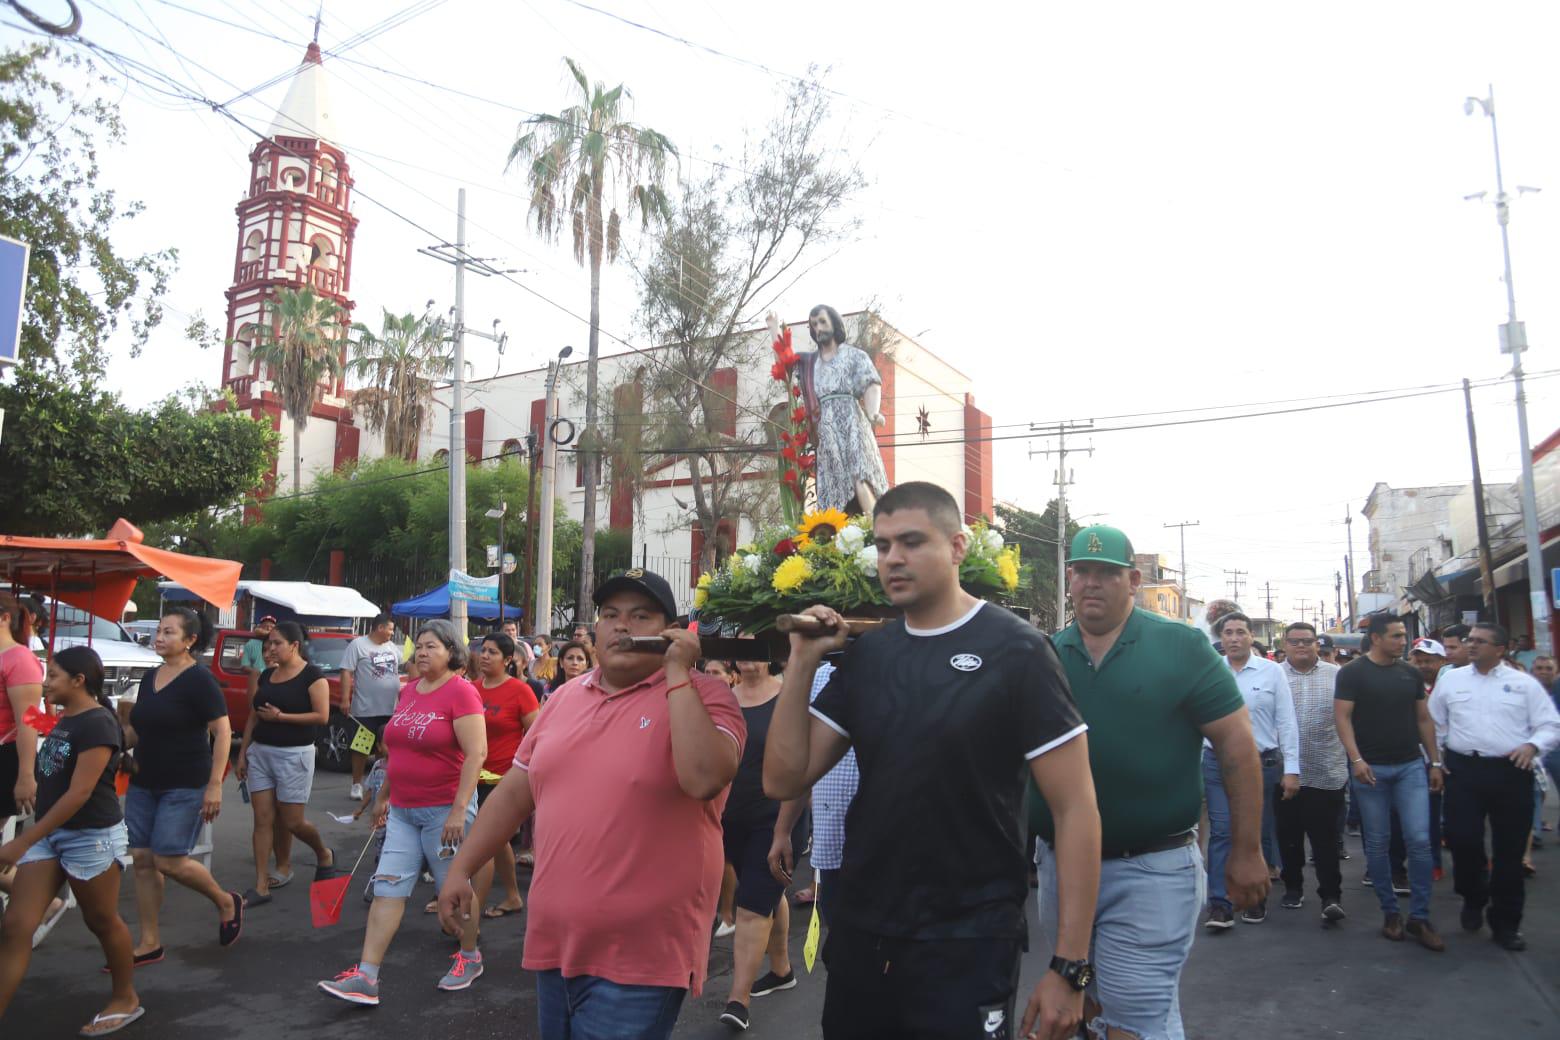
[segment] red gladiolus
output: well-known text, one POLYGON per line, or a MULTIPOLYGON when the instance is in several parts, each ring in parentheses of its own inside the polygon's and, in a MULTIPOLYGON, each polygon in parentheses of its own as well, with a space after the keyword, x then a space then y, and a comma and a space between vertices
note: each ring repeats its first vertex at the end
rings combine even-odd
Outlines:
POLYGON ((807 470, 812 469, 815 464, 815 455, 810 453, 799 456, 798 462, 802 469, 807 470))
POLYGON ((791 417, 791 422, 798 424, 805 422, 807 418, 806 408, 799 406, 793 410, 791 417))
POLYGON ((788 326, 782 330, 782 336, 784 343, 787 348, 790 348, 792 344, 792 333, 791 328, 788 326))
POLYGON ((772 378, 778 381, 785 381, 786 377, 786 368, 782 363, 778 361, 772 365, 771 372, 772 378))
POLYGON ((800 386, 793 385, 791 388, 792 397, 800 398, 802 393, 800 386))
POLYGON ((781 450, 780 455, 784 458, 790 461, 797 461, 798 453, 794 447, 788 446, 781 450))
MULTIPOLYGON (((796 552, 796 547, 794 543, 791 539, 782 539, 774 546, 774 551, 777 556, 784 557, 792 555, 796 552)), ((796 472, 794 471, 788 471, 788 474, 796 472)))

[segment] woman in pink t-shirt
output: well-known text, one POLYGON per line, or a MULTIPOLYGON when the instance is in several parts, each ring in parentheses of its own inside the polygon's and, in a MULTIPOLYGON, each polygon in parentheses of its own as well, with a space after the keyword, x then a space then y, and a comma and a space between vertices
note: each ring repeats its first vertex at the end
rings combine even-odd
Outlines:
POLYGON ((43 673, 41 664, 29 648, 32 631, 32 615, 10 594, 0 594, 0 826, 11 816, 31 814, 37 787, 34 767, 38 738, 37 731, 21 723, 27 709, 41 704, 43 673))
MULTIPOLYGON (((360 962, 335 978, 318 982, 318 988, 333 997, 365 1006, 379 1004, 379 968, 402 919, 406 903, 425 864, 435 877, 436 887, 442 885, 451 860, 476 812, 476 786, 487 751, 484 705, 474 686, 455 672, 467 664, 466 644, 451 621, 436 620, 425 623, 417 636, 413 670, 421 677, 405 684, 382 738, 388 751, 387 776, 375 803, 375 824, 386 829, 360 962)), ((438 986, 446 991, 465 990, 483 971, 477 944, 480 914, 473 914, 463 924, 460 948, 438 986)), ((482 892, 490 882, 492 866, 486 865, 487 878, 472 878, 482 892)))

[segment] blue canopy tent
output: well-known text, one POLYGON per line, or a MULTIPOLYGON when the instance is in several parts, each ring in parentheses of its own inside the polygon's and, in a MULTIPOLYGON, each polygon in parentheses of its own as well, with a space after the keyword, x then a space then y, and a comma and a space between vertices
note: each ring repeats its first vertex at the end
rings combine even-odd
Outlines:
MULTIPOLYGON (((441 584, 421 595, 391 604, 391 614, 419 618, 441 618, 449 616, 450 600, 447 584, 441 584)), ((499 620, 499 604, 477 601, 467 601, 467 617, 484 620, 499 620)), ((505 604, 503 615, 504 619, 520 619, 523 613, 520 607, 505 604)))

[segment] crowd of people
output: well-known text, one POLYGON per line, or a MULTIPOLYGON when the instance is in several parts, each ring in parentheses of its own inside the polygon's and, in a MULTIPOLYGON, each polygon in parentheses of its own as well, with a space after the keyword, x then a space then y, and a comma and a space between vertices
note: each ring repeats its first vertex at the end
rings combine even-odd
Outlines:
MULTIPOLYGON (((1290 624, 1271 653, 1256 645, 1252 620, 1233 603, 1218 604, 1208 633, 1135 607, 1141 577, 1126 533, 1096 524, 1070 541, 1066 580, 1074 620, 1054 637, 963 590, 957 576, 968 538, 956 500, 934 485, 910 482, 885 491, 873 508, 880 583, 902 617, 852 639, 835 609, 816 605, 817 633, 793 632, 784 662, 706 660, 664 577, 633 568, 595 590, 596 622, 560 644, 520 638, 511 622, 469 643, 450 621, 423 622, 405 658, 389 617, 375 618, 342 659, 342 698, 374 746, 354 760, 350 794, 381 835, 364 896, 370 905, 356 962, 316 986, 327 997, 374 1007, 387 991, 382 969, 419 879, 430 876, 439 895, 425 907, 459 943, 435 985, 458 993, 483 976, 482 924, 525 910, 523 965, 534 977, 543 1038, 669 1037, 687 997, 704 989, 715 935, 732 935, 733 965, 721 1023, 747 1030, 755 999, 794 988, 788 894, 805 855, 827 935, 822 1030, 831 1040, 904 1035, 947 1037, 1182 1037, 1180 978, 1199 925, 1219 936, 1265 921, 1275 884, 1284 910, 1302 910, 1310 865, 1324 928, 1347 921, 1339 861, 1356 814, 1385 939, 1447 949, 1428 912, 1444 834, 1465 929, 1521 951, 1525 854, 1537 831, 1538 772, 1560 766, 1554 659, 1510 657, 1506 630, 1492 623, 1452 626, 1410 646, 1401 619, 1371 616, 1360 655, 1341 668, 1312 624, 1290 624), (1051 961, 1028 997, 1018 991, 1031 885, 1051 961), (621 636, 660 637, 665 654, 630 649, 621 636), (906 850, 928 820, 939 820, 939 840, 906 850), (524 899, 516 865, 533 869, 524 899)), ((0 594, 0 816, 34 816, 0 855, 16 871, 0 937, 0 1017, 26 973, 34 931, 68 884, 105 955, 111 998, 81 1033, 106 1036, 143 1017, 133 973, 166 955, 157 920, 167 877, 211 901, 221 949, 292 879, 294 838, 311 849, 317 881, 346 869, 306 815, 314 777, 314 733, 330 715, 329 689, 299 625, 262 617, 249 668, 251 712, 232 765, 252 814, 253 885, 241 894, 218 882, 197 853, 221 805, 231 732, 220 689, 198 659, 210 633, 198 613, 178 607, 162 618, 153 646, 164 661, 114 713, 103 693, 101 662, 85 647, 56 652, 45 676, 30 650, 28 612, 0 594), (133 869, 139 942, 117 912, 120 871, 133 869), (115 777, 131 771, 122 809, 115 777)))

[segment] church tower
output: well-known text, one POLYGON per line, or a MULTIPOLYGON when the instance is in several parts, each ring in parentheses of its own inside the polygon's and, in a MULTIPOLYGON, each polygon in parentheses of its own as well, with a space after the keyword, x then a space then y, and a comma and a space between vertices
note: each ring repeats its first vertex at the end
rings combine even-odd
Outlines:
MULTIPOLYGON (((251 170, 247 190, 236 208, 238 229, 232 285, 225 293, 228 302, 222 385, 235 393, 239 407, 257 417, 266 416, 284 434, 269 489, 291 491, 291 438, 284 435, 292 422, 250 350, 261 323, 271 320, 265 305, 280 289, 309 287, 343 307, 341 353, 344 367, 351 310, 350 285, 352 247, 357 218, 350 213, 352 181, 345 153, 338 145, 318 41, 310 42, 266 137, 250 153, 251 170)), ((331 470, 357 457, 360 427, 355 426, 341 375, 321 383, 300 441, 304 476, 331 470)))

